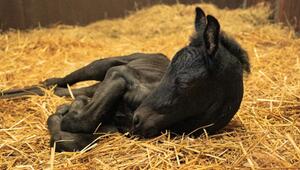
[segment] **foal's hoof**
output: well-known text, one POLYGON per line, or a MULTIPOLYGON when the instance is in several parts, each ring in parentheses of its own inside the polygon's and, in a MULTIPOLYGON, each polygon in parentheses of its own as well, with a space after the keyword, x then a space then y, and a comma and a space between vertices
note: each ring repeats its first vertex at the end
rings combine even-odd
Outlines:
POLYGON ((65 104, 63 105, 58 106, 56 112, 48 117, 47 121, 48 129, 51 135, 52 134, 56 133, 60 131, 61 131, 61 122, 63 118, 63 117, 68 111, 70 107, 70 105, 65 104))
POLYGON ((75 119, 68 115, 68 116, 63 117, 62 121, 61 122, 61 130, 64 131, 75 133, 81 132, 79 131, 81 130, 77 128, 81 125, 75 120, 75 119))
POLYGON ((88 134, 89 133, 93 133, 95 129, 93 124, 87 122, 83 119, 77 119, 71 116, 66 115, 66 116, 63 117, 61 124, 61 130, 64 131, 75 133, 84 133, 88 134))
POLYGON ((46 80, 42 82, 43 85, 47 87, 55 86, 56 85, 60 87, 66 87, 66 85, 63 85, 62 78, 48 78, 50 79, 46 79, 46 80))

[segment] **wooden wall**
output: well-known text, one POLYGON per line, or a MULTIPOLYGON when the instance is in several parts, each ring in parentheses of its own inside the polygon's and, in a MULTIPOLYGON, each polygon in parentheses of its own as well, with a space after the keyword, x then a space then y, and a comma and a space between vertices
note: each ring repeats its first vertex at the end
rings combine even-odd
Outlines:
MULTIPOLYGON (((69 24, 75 24, 84 25, 94 21, 106 18, 111 18, 122 17, 129 13, 128 12, 136 9, 137 8, 148 6, 162 2, 168 4, 176 3, 176 0, 0 0, 0 29, 5 30, 9 28, 16 28, 21 29, 32 28, 38 26, 46 26, 58 23, 69 24)), ((196 0, 184 0, 185 3, 191 3, 196 2, 196 0)))
POLYGON ((220 8, 227 8, 231 9, 238 8, 245 8, 256 4, 262 2, 272 2, 276 0, 202 0, 203 2, 212 3, 219 7, 220 8))
POLYGON ((291 27, 293 27, 297 30, 296 31, 300 32, 300 1, 298 0, 278 0, 278 8, 276 16, 277 20, 286 24, 291 27))
POLYGON ((60 23, 74 25, 74 24, 81 25, 85 25, 95 21, 107 18, 113 18, 126 16, 130 11, 160 3, 169 4, 182 3, 187 4, 203 2, 213 3, 214 4, 221 8, 236 8, 243 7, 243 8, 265 1, 271 3, 275 11, 276 8, 276 17, 278 21, 285 22, 291 26, 295 26, 300 31, 300 0, 0 0, 0 30, 6 30, 10 28, 23 29, 33 28, 39 26, 47 26, 60 23))

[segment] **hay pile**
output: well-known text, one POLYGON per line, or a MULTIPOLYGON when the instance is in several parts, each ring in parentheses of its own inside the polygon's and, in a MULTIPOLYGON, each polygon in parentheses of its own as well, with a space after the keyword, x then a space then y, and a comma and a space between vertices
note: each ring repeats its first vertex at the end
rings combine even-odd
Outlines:
MULTIPOLYGON (((25 100, 0 100, 0 169, 18 168, 23 169, 43 169, 47 168, 64 169, 135 169, 139 168, 168 169, 180 168, 185 169, 262 168, 300 168, 300 121, 299 117, 300 111, 300 40, 293 37, 294 33, 277 24, 271 24, 267 19, 270 12, 266 6, 258 6, 244 10, 220 10, 213 6, 204 4, 200 6, 208 13, 213 14, 220 20, 222 28, 237 39, 250 54, 252 66, 252 74, 245 79, 245 93, 242 105, 238 113, 224 131, 217 135, 208 137, 204 135, 200 138, 194 139, 184 136, 173 139, 166 133, 155 139, 142 141, 127 138, 118 133, 104 137, 90 152, 72 153, 59 153, 51 154, 48 142, 49 138, 45 123, 48 116, 55 111, 56 106, 71 100, 54 96, 50 90, 44 97, 34 96, 25 100)), ((96 59, 103 57, 122 55, 138 52, 161 52, 172 57, 176 51, 186 44, 193 30, 194 6, 186 6, 182 5, 168 6, 161 5, 139 11, 124 19, 97 22, 85 27, 58 26, 48 29, 37 29, 25 32, 11 31, 0 35, 0 90, 35 84, 49 77, 62 76, 96 59)))

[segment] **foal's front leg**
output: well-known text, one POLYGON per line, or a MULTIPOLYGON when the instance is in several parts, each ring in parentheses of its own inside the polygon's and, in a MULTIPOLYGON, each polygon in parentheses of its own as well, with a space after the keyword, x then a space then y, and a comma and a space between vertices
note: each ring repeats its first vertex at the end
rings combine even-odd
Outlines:
POLYGON ((97 133, 92 133, 88 134, 82 133, 74 133, 63 131, 61 129, 61 122, 66 113, 82 108, 86 103, 88 99, 88 98, 80 96, 75 99, 75 101, 73 101, 71 105, 62 105, 58 107, 56 113, 50 116, 47 121, 48 127, 49 132, 51 136, 50 142, 50 146, 53 147, 55 142, 55 151, 59 152, 64 151, 79 151, 83 149, 94 142, 96 142, 96 139, 103 133, 109 133, 118 132, 117 128, 115 127, 111 124, 104 124, 99 127, 97 133))
POLYGON ((125 66, 120 66, 109 70, 103 82, 97 88, 93 97, 90 102, 86 105, 82 109, 67 113, 65 117, 63 118, 61 126, 62 130, 75 133, 91 133, 95 131, 95 130, 102 121, 103 117, 108 114, 112 114, 111 112, 112 110, 123 96, 126 91, 126 81, 124 77, 124 72, 128 68, 125 66))

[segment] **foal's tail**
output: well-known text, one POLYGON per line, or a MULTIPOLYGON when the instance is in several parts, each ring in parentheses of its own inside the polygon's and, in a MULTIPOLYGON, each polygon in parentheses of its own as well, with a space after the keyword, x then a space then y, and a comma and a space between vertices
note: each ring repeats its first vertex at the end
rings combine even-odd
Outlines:
POLYGON ((4 99, 21 98, 26 98, 30 96, 31 95, 36 95, 43 96, 45 94, 43 90, 43 88, 46 88, 42 85, 35 85, 33 86, 26 87, 19 89, 13 89, 4 91, 0 91, 0 99, 4 99))

